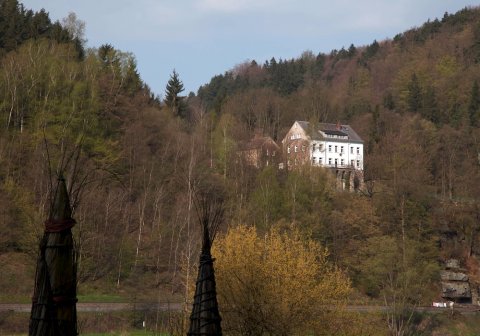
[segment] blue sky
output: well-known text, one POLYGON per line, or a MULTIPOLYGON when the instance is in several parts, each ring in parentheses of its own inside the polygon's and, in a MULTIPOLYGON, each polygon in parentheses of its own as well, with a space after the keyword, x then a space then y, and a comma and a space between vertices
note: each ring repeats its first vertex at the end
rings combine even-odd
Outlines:
POLYGON ((286 59, 300 56, 303 51, 310 50, 316 54, 346 47, 352 43, 357 46, 369 44, 375 39, 379 41, 393 36, 410 28, 420 25, 429 19, 441 18, 445 12, 453 13, 467 6, 479 6, 479 2, 457 0, 242 0, 24 0, 19 0, 26 8, 37 10, 44 8, 53 20, 61 20, 71 12, 75 12, 78 18, 86 23, 87 47, 97 47, 105 43, 111 43, 115 48, 133 53, 136 57, 139 71, 143 80, 151 87, 153 92, 162 96, 170 75, 175 68, 183 82, 187 93, 191 91, 196 92, 199 86, 208 82, 214 75, 221 74, 248 60, 255 60, 260 63, 272 57, 286 59))

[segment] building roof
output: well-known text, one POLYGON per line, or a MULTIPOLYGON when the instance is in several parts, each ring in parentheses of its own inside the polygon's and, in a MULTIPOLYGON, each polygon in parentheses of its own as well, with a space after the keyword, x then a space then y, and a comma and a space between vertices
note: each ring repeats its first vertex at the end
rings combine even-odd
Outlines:
POLYGON ((242 146, 241 150, 248 150, 261 149, 265 144, 269 144, 273 145, 278 149, 280 148, 271 137, 267 136, 263 137, 264 136, 257 136, 256 134, 256 136, 243 146, 242 146))
MULTIPOLYGON (((343 124, 323 123, 319 123, 316 130, 310 130, 310 123, 306 121, 296 121, 311 138, 313 140, 326 140, 322 133, 330 135, 344 136, 348 136, 348 142, 352 142, 363 143, 363 141, 350 125, 343 124)), ((347 139, 335 138, 335 141, 343 142, 347 139)))

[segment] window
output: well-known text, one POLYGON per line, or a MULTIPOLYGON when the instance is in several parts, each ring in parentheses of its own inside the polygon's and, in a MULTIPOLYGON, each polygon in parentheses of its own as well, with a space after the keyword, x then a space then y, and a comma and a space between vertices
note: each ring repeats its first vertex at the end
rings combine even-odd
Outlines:
POLYGON ((328 164, 331 165, 332 165, 332 160, 330 157, 328 160, 328 164))
POLYGON ((267 148, 266 152, 266 156, 269 156, 269 150, 267 148))
POLYGON ((335 153, 337 153, 337 150, 338 146, 335 146, 335 153))
POLYGON ((316 148, 316 144, 313 144, 312 147, 312 152, 314 152, 316 148))
POLYGON ((319 144, 318 147, 318 151, 321 151, 323 149, 323 145, 321 144, 319 144))
POLYGON ((360 153, 360 147, 357 147, 357 155, 361 154, 360 153))
POLYGON ((332 152, 332 145, 329 145, 328 147, 328 151, 331 152, 332 152))
POLYGON ((305 152, 305 147, 306 146, 302 145, 302 152, 305 152))
POLYGON ((319 158, 319 164, 322 165, 323 163, 323 162, 322 158, 319 158))
POLYGON ((312 160, 312 164, 315 165, 316 163, 316 157, 313 157, 312 160))
POLYGON ((297 165, 297 159, 295 157, 294 164, 295 165, 297 165))
POLYGON ((272 154, 272 156, 275 156, 276 155, 276 151, 273 151, 272 154))
POLYGON ((291 164, 290 160, 287 160, 287 165, 290 166, 291 164))
POLYGON ((351 166, 354 167, 354 160, 351 160, 351 166))
POLYGON ((336 167, 338 163, 338 159, 335 159, 335 165, 336 167))
POLYGON ((345 165, 344 164, 344 159, 341 159, 341 166, 345 165))
POLYGON ((290 153, 290 146, 288 146, 287 149, 287 153, 290 153))
POLYGON ((360 160, 357 160, 357 167, 360 167, 360 160))
POLYGON ((344 146, 341 146, 341 148, 340 152, 343 153, 344 151, 344 146))
POLYGON ((298 147, 299 146, 295 145, 294 150, 294 152, 298 152, 298 147))
POLYGON ((354 152, 354 148, 352 147, 350 147, 350 153, 353 154, 354 152))

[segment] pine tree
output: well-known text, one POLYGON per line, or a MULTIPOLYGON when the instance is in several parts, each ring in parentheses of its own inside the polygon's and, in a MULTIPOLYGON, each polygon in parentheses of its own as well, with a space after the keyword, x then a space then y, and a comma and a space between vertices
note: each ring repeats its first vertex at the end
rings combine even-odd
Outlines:
POLYGON ((479 86, 477 81, 475 81, 472 87, 469 106, 468 108, 470 123, 473 126, 477 126, 478 123, 480 118, 480 93, 479 86))
POLYGON ((420 110, 422 106, 422 91, 417 77, 415 73, 414 73, 408 86, 408 107, 411 112, 416 112, 420 110))
POLYGON ((422 116, 426 119, 431 121, 434 123, 438 123, 440 120, 439 116, 435 90, 433 86, 429 86, 426 91, 423 99, 422 116))
POLYGON ((179 94, 184 91, 184 87, 182 82, 179 78, 178 74, 174 69, 172 75, 171 75, 166 87, 165 98, 164 102, 167 106, 171 108, 173 113, 183 118, 187 115, 185 115, 186 110, 186 106, 183 100, 184 97, 180 96, 179 94))

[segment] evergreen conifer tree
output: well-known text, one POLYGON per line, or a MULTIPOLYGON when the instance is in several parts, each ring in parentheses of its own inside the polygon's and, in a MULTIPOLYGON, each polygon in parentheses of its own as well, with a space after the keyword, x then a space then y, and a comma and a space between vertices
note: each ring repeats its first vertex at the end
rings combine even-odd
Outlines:
POLYGON ((422 107, 422 91, 417 77, 415 73, 413 73, 410 83, 408 85, 408 107, 411 112, 415 112, 419 111, 422 107))
POLYGON ((472 87, 472 91, 471 91, 469 107, 468 108, 470 123, 473 126, 477 126, 478 123, 480 118, 480 93, 479 86, 477 81, 475 81, 472 87))
POLYGON ((424 96, 422 109, 422 113, 423 117, 437 124, 440 120, 439 116, 435 90, 433 86, 429 86, 426 91, 424 96))
POLYGON ((184 91, 184 87, 182 82, 179 78, 178 74, 174 69, 172 75, 171 75, 166 87, 165 95, 165 99, 164 101, 167 106, 171 108, 173 113, 181 117, 185 117, 186 106, 183 100, 184 97, 180 96, 179 94, 184 91))

